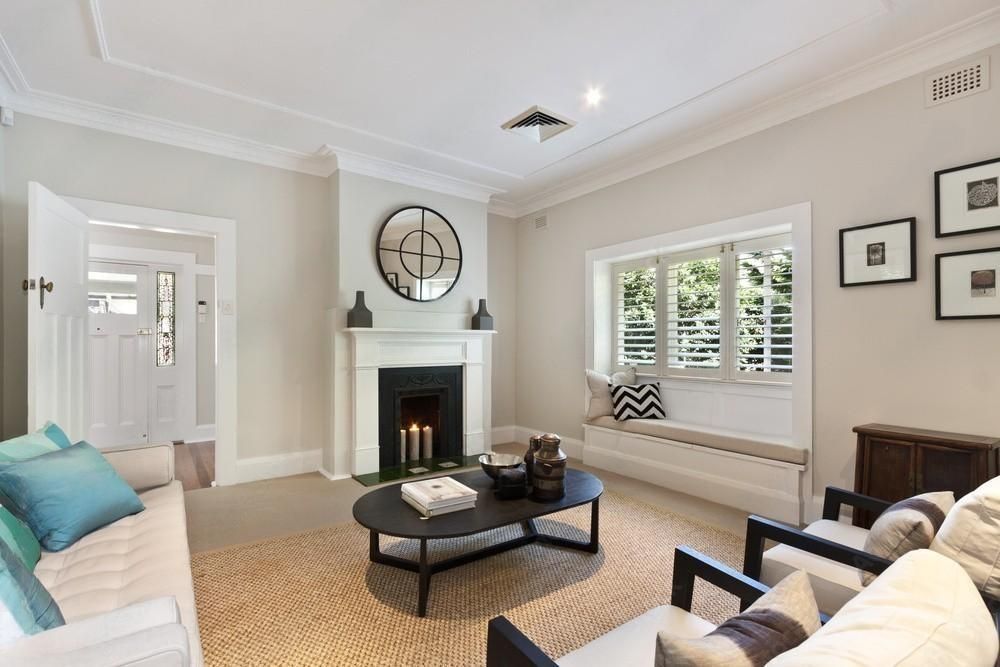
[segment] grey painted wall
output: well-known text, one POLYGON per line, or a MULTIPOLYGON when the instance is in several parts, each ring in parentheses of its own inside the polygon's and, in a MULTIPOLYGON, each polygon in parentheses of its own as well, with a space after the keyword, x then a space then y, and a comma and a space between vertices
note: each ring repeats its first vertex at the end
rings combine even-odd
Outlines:
POLYGON ((518 271, 516 262, 517 226, 514 220, 491 213, 488 217, 488 243, 489 255, 488 278, 488 309, 495 319, 495 325, 498 331, 492 342, 493 373, 492 378, 492 424, 496 427, 517 425, 515 396, 516 386, 516 339, 517 323, 516 288, 518 271))
MULTIPOLYGON (((589 249, 805 201, 813 203, 815 475, 817 493, 827 484, 852 484, 855 441, 850 427, 872 421, 1000 436, 1000 344, 1000 320, 936 322, 934 318, 934 253, 1000 245, 1000 233, 934 240, 933 171, 1000 155, 1000 85, 987 92, 929 109, 923 107, 922 77, 914 77, 727 145, 548 209, 549 229, 536 232, 526 219, 518 224, 517 269, 517 420, 520 425, 582 437, 584 383, 584 252, 589 249), (838 230, 843 227, 910 216, 918 217, 918 282, 846 289, 838 287, 838 230)), ((992 61, 1000 60, 1000 49, 991 50, 992 61)))
POLYGON ((325 304, 328 294, 329 199, 327 179, 290 172, 19 114, 15 128, 4 128, 3 181, 7 194, 3 201, 3 330, 4 336, 3 435, 23 433, 26 421, 26 308, 18 286, 26 270, 27 183, 34 179, 59 194, 233 219, 237 220, 239 401, 238 408, 238 458, 244 458, 319 448, 327 433, 326 368, 322 363, 325 347, 325 304))

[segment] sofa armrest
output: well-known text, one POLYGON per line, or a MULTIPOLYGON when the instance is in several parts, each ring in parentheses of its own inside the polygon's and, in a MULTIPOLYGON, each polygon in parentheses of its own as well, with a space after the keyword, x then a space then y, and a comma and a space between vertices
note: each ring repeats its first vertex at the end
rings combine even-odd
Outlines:
POLYGON ((769 540, 787 545, 815 555, 877 575, 881 574, 892 563, 888 560, 848 546, 807 533, 791 526, 757 516, 752 514, 747 521, 747 530, 743 572, 748 577, 759 579, 761 572, 765 540, 769 540))
POLYGON ((44 667, 60 665, 115 667, 121 665, 142 665, 146 667, 185 667, 190 664, 190 650, 187 631, 180 621, 180 613, 173 597, 163 597, 135 604, 77 621, 17 640, 0 648, 0 664, 29 664, 33 667, 44 667))
POLYGON ((827 487, 825 491, 822 519, 837 521, 839 520, 842 505, 848 505, 857 509, 870 511, 876 517, 890 507, 892 503, 874 497, 835 487, 827 487))
POLYGON ((739 598, 743 610, 771 589, 768 586, 687 546, 680 546, 675 549, 673 575, 671 605, 690 612, 693 599, 695 579, 699 578, 739 598))
POLYGON ((551 659, 504 616, 499 616, 489 621, 487 636, 487 667, 557 667, 556 663, 551 659))
POLYGON ((129 485, 138 492, 167 484, 174 480, 174 450, 172 444, 150 444, 102 450, 102 454, 129 485))

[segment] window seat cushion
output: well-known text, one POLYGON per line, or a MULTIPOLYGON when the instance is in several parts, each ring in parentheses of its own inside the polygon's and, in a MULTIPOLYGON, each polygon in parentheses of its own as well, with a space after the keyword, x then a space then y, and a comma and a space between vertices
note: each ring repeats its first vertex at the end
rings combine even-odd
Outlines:
POLYGON ((768 459, 803 465, 807 463, 808 451, 793 445, 789 440, 773 436, 746 433, 697 424, 692 424, 666 419, 633 419, 622 422, 615 421, 613 417, 599 417, 586 422, 590 425, 686 443, 768 459))

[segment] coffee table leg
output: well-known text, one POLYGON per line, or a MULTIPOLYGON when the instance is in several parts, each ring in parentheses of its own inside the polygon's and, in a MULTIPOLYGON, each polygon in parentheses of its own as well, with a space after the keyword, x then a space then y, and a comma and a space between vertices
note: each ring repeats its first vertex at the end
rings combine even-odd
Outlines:
POLYGON ((378 555, 380 554, 379 539, 379 533, 373 530, 370 530, 370 542, 369 557, 372 562, 378 562, 378 555))
POLYGON ((418 615, 423 618, 426 614, 427 600, 429 592, 429 586, 431 574, 427 554, 427 539, 420 539, 419 575, 418 606, 418 615))
POLYGON ((593 553, 597 553, 599 549, 599 496, 591 504, 591 524, 589 550, 593 553))

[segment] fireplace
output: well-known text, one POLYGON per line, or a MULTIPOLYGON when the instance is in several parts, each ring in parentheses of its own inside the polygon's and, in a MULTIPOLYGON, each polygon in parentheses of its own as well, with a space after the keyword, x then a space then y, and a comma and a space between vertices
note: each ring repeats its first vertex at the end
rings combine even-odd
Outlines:
MULTIPOLYGON (((424 438, 430 439, 431 459, 463 455, 462 366, 435 366, 431 367, 380 368, 378 372, 379 466, 383 469, 398 466, 404 459, 406 443, 403 438, 415 427, 420 453, 417 458, 424 458, 424 438)), ((405 461, 416 463, 408 454, 405 461)))

